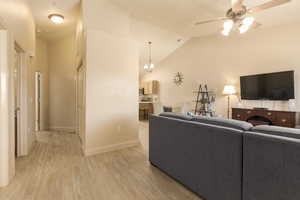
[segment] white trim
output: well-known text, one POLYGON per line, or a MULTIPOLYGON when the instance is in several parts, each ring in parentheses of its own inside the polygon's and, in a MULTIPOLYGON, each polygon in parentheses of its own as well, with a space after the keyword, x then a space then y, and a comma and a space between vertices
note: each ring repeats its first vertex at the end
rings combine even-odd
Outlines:
POLYGON ((14 116, 14 108, 13 83, 14 85, 13 76, 13 58, 14 60, 12 36, 7 31, 1 30, 0 33, 0 111, 0 125, 1 129, 0 140, 0 187, 6 186, 8 184, 15 174, 15 147, 14 116))
POLYGON ((75 127, 65 127, 51 126, 49 129, 50 131, 54 131, 65 132, 75 133, 75 127))
POLYGON ((30 133, 28 133, 28 83, 28 62, 26 53, 22 52, 16 52, 19 54, 21 63, 20 64, 20 77, 21 81, 20 88, 20 120, 21 118, 20 127, 20 132, 18 132, 18 150, 17 155, 20 156, 25 156, 29 154, 28 139, 30 133))
POLYGON ((84 150, 84 155, 87 156, 91 156, 93 155, 105 153, 119 150, 128 148, 133 147, 140 145, 140 141, 138 140, 132 140, 134 141, 129 141, 117 144, 109 145, 102 147, 100 147, 89 149, 84 150))

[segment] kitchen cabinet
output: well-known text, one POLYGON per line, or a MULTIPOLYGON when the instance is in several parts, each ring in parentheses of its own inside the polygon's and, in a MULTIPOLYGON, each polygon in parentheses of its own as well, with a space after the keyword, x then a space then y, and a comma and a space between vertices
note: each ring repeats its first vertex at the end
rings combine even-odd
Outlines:
POLYGON ((141 82, 140 85, 140 89, 144 88, 142 89, 144 89, 144 93, 145 95, 154 94, 158 94, 158 85, 159 87, 158 81, 154 80, 153 81, 141 82))

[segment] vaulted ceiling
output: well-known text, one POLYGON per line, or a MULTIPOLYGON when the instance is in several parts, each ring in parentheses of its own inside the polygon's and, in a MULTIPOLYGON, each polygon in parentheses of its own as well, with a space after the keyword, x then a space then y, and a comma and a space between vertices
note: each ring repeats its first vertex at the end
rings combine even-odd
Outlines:
MULTIPOLYGON (((222 22, 218 22, 197 26, 193 24, 198 21, 225 16, 226 11, 230 8, 230 0, 108 0, 112 3, 128 12, 132 18, 132 32, 133 36, 140 44, 140 61, 141 73, 143 66, 147 60, 148 54, 147 41, 153 41, 153 57, 154 63, 158 63, 182 45, 188 40, 193 37, 199 37, 214 34, 219 34, 222 27, 222 22)), ((36 20, 37 27, 40 32, 39 35, 44 38, 50 40, 67 34, 74 31, 78 13, 80 0, 28 0, 36 20), (52 13, 59 13, 65 15, 65 23, 58 25, 51 23, 48 19, 48 15, 52 13)), ((298 13, 300 9, 300 1, 292 0, 293 2, 255 14, 254 15, 257 21, 264 25, 259 28, 263 28, 285 24, 300 22, 300 16, 298 13)), ((252 7, 271 0, 245 0, 244 3, 247 7, 252 7)))
MULTIPOLYGON (((198 37, 216 33, 219 32, 222 27, 222 22, 217 22, 194 27, 195 22, 212 18, 223 17, 231 5, 229 0, 154 0, 132 0, 128 1, 122 0, 110 0, 125 9, 134 17, 165 29, 179 34, 186 37, 198 37)), ((296 22, 300 20, 299 10, 300 8, 300 1, 296 0, 292 0, 292 2, 286 4, 275 8, 269 9, 259 13, 255 13, 254 16, 263 26, 261 28, 296 22)), ((244 4, 249 8, 269 1, 271 0, 244 0, 244 4)))

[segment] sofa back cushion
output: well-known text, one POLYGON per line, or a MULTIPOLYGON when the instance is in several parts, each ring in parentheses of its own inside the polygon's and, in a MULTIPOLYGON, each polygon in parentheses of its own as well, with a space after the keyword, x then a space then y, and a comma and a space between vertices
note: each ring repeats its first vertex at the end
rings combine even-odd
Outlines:
POLYGON ((165 113, 161 113, 159 116, 171 118, 183 120, 189 120, 189 121, 193 119, 193 117, 187 115, 174 113, 170 112, 163 112, 165 113))
POLYGON ((237 120, 221 118, 219 117, 209 117, 197 116, 192 119, 193 121, 197 121, 197 122, 209 124, 221 126, 225 127, 232 128, 244 131, 246 131, 250 130, 253 126, 253 125, 247 122, 237 120))
POLYGON ((253 132, 268 134, 272 135, 288 137, 293 138, 300 139, 300 129, 289 128, 274 126, 265 125, 261 125, 259 126, 254 127, 250 130, 253 132))
POLYGON ((205 199, 212 200, 241 200, 241 196, 242 156, 242 141, 243 131, 235 129, 190 121, 174 119, 166 117, 151 115, 149 125, 149 159, 152 164, 165 172, 205 199))

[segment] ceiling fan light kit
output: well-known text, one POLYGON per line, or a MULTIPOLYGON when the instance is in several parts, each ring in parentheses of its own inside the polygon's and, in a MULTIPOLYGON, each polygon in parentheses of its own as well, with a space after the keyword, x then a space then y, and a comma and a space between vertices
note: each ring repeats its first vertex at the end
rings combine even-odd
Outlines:
POLYGON ((250 27, 253 23, 254 23, 255 19, 254 17, 247 17, 243 19, 243 24, 250 27))
POLYGON ((240 34, 244 34, 245 33, 249 30, 250 26, 244 24, 239 27, 240 34))
POLYGON ((260 12, 264 10, 282 5, 286 3, 291 2, 291 0, 270 0, 270 1, 254 7, 252 8, 248 8, 244 5, 243 4, 244 0, 231 0, 231 7, 226 13, 225 17, 214 19, 207 20, 195 23, 195 25, 199 25, 218 21, 225 21, 223 25, 223 29, 221 33, 225 36, 228 36, 233 29, 236 28, 239 30, 240 34, 246 33, 251 27, 256 28, 261 25, 260 23, 256 22, 255 18, 252 16, 248 16, 254 14, 252 13, 260 12))

